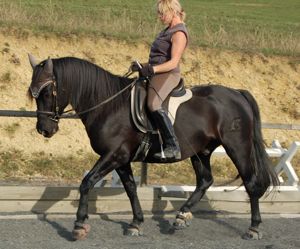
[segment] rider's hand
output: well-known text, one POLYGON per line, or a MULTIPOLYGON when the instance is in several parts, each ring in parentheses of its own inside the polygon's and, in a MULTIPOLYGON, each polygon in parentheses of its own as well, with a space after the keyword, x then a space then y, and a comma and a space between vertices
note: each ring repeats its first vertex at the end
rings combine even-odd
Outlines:
POLYGON ((148 63, 144 64, 143 64, 142 68, 139 69, 139 72, 142 77, 150 77, 154 75, 154 71, 153 66, 152 66, 148 63))

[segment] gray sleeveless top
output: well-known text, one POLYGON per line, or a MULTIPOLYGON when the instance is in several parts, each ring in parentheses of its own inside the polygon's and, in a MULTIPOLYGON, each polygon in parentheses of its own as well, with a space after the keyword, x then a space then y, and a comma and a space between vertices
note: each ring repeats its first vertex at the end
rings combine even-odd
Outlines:
MULTIPOLYGON (((186 27, 184 23, 180 23, 171 28, 168 27, 159 33, 157 37, 151 46, 149 58, 149 63, 152 65, 158 65, 163 63, 171 59, 171 50, 172 44, 171 40, 174 33, 179 31, 183 32, 186 36, 188 42, 188 32, 186 27)), ((173 70, 179 72, 179 67, 173 70)))

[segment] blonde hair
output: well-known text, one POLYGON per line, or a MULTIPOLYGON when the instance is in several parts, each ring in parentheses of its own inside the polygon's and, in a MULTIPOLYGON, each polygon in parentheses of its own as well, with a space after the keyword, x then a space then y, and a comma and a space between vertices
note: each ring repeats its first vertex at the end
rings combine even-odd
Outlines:
POLYGON ((169 14, 169 13, 178 15, 180 17, 181 21, 184 21, 186 15, 181 5, 178 0, 158 0, 157 3, 157 12, 160 14, 169 14))

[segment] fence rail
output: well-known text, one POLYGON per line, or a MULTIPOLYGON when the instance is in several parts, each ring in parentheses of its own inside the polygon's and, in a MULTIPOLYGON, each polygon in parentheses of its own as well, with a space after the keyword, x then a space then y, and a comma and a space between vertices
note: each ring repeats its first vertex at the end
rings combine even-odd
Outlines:
MULTIPOLYGON (((0 110, 0 117, 18 117, 35 118, 38 116, 37 115, 35 111, 25 111, 7 110, 0 110)), ((267 129, 275 129, 294 130, 300 130, 300 124, 287 124, 269 123, 262 123, 262 128, 267 129)), ((66 114, 61 117, 61 118, 68 119, 77 119, 80 117, 75 117, 71 114, 66 114)))
MULTIPOLYGON (((25 111, 7 110, 0 110, 0 117, 22 117, 31 118, 35 118, 37 117, 37 113, 34 111, 25 111)), ((65 114, 64 116, 63 114, 61 118, 70 119, 77 119, 80 117, 75 117, 71 114, 65 114)))
POLYGON ((293 130, 300 130, 300 125, 296 124, 283 124, 267 123, 262 123, 262 128, 269 129, 276 129, 293 130))

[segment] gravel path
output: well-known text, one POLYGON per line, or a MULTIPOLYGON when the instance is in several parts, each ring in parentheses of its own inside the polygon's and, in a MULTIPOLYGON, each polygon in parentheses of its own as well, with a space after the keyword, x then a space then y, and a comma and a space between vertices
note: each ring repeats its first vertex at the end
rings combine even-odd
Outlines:
POLYGON ((113 248, 148 249, 187 249, 191 248, 212 249, 242 248, 245 249, 293 249, 300 248, 300 218, 265 218, 261 227, 264 236, 262 240, 256 241, 246 241, 241 239, 241 236, 247 228, 249 224, 249 220, 244 218, 194 218, 190 227, 184 230, 178 231, 170 231, 170 223, 173 219, 166 219, 161 217, 147 218, 143 227, 144 235, 140 237, 128 237, 123 235, 129 220, 118 218, 92 218, 88 221, 92 229, 86 240, 82 241, 72 241, 71 230, 73 226, 74 218, 61 218, 56 217, 45 219, 16 219, 12 217, 8 219, 0 219, 0 248, 11 249, 76 249, 82 248, 86 249, 93 248, 109 249, 113 248))

